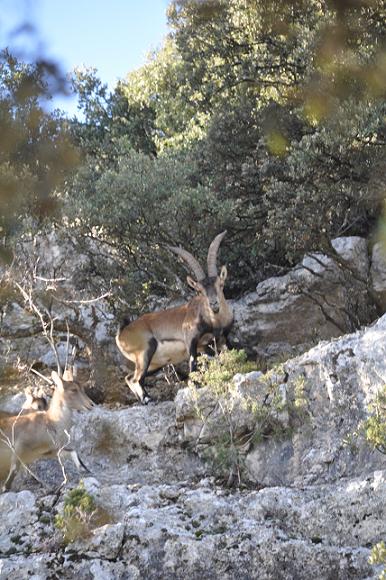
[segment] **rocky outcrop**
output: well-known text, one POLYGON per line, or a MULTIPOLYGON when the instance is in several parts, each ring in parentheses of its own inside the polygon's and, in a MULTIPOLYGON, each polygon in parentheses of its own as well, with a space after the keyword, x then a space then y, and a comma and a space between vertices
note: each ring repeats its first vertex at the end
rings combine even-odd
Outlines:
MULTIPOLYGON (((243 376, 236 376, 228 398, 234 423, 232 427, 235 436, 239 433, 252 433, 259 429, 259 411, 263 403, 268 410, 271 404, 274 427, 263 440, 248 447, 245 460, 249 478, 256 484, 265 486, 292 485, 300 486, 328 482, 334 482, 344 477, 363 475, 375 469, 386 469, 386 456, 368 446, 362 437, 356 437, 353 446, 349 444, 350 438, 370 413, 369 408, 386 382, 386 315, 374 325, 364 331, 348 335, 329 343, 322 343, 301 356, 291 360, 268 373, 253 373, 243 376), (275 397, 276 409, 272 402, 275 397)), ((198 395, 193 388, 178 391, 176 398, 177 423, 184 427, 185 437, 199 444, 199 449, 205 449, 205 444, 212 444, 215 439, 229 431, 229 418, 224 422, 223 404, 213 396, 208 388, 200 390, 198 395)))
MULTIPOLYGON (((218 484, 202 452, 203 447, 214 444, 229 427, 218 401, 208 389, 185 388, 179 391, 175 400, 143 407, 111 408, 101 406, 79 415, 71 434, 72 441, 93 473, 85 478, 84 486, 107 516, 105 521, 66 545, 54 523, 55 514, 63 512, 64 489, 59 495, 52 493, 63 477, 56 461, 43 461, 33 466, 34 472, 46 482, 51 491, 41 488, 25 474, 19 474, 14 483, 14 491, 0 495, 0 578, 96 578, 100 579, 183 578, 303 579, 313 577, 324 580, 376 578, 380 570, 369 564, 370 548, 386 536, 386 456, 374 450, 361 437, 356 440, 356 450, 347 444, 348 437, 369 414, 369 405, 386 382, 386 315, 370 328, 318 346, 268 373, 256 372, 236 376, 230 386, 227 404, 232 417, 233 437, 242 441, 247 487, 241 490, 226 489, 218 484), (246 446, 242 436, 253 432, 262 415, 255 412, 263 407, 271 411, 273 422, 260 440, 251 439, 246 446)), ((77 483, 79 476, 72 467, 66 466, 71 488, 77 483)))
POLYGON ((201 578, 286 579, 315 577, 321 579, 377 578, 376 570, 368 564, 369 545, 384 533, 386 494, 385 473, 378 472, 372 476, 328 487, 307 487, 301 490, 276 488, 245 492, 228 492, 216 487, 207 479, 192 485, 187 484, 130 486, 119 484, 104 487, 94 479, 85 479, 85 485, 98 504, 111 514, 112 521, 93 531, 89 537, 77 541, 64 548, 57 533, 52 533, 52 496, 38 500, 31 492, 9 493, 1 496, 3 541, 1 545, 0 578, 47 578, 57 575, 62 578, 135 579, 144 578, 197 579, 201 578), (23 518, 11 517, 20 507, 25 507, 23 518))
POLYGON ((366 240, 358 237, 333 239, 332 245, 336 253, 335 258, 318 253, 307 255, 302 262, 285 275, 265 280, 256 286, 256 291, 248 294, 234 303, 235 317, 235 324, 232 336, 233 341, 258 357, 265 359, 274 356, 284 358, 304 351, 310 346, 324 340, 342 335, 376 319, 375 307, 369 293, 369 260, 366 240))
MULTIPOLYGON (((246 349, 251 355, 264 359, 294 356, 320 341, 340 336, 374 320, 377 316, 373 299, 371 280, 378 289, 382 276, 373 255, 371 277, 367 241, 359 237, 344 237, 333 240, 332 246, 336 254, 329 257, 320 253, 311 254, 284 276, 270 278, 258 284, 256 291, 234 301, 235 323, 231 338, 235 346, 246 349)), ((102 295, 109 284, 99 276, 93 275, 95 259, 104 261, 97 271, 105 271, 107 276, 114 277, 114 255, 99 252, 95 241, 85 238, 83 242, 84 248, 75 248, 70 236, 62 240, 57 231, 39 237, 33 242, 23 242, 20 253, 25 256, 31 271, 37 263, 39 278, 34 281, 38 296, 39 290, 44 294, 48 280, 56 278, 50 285, 52 315, 56 319, 57 350, 64 361, 66 346, 66 319, 82 346, 86 344, 92 355, 91 365, 95 370, 99 361, 104 360, 94 375, 98 376, 109 366, 113 367, 125 363, 115 347, 114 336, 117 324, 113 306, 114 295, 89 303, 88 300, 102 295)), ((19 303, 10 300, 2 316, 2 336, 8 339, 0 343, 0 354, 12 364, 22 352, 23 360, 38 361, 50 367, 56 366, 55 358, 41 332, 41 325, 30 310, 21 307, 22 302, 19 295, 19 303)), ((114 373, 109 373, 99 382, 115 380, 114 373)))

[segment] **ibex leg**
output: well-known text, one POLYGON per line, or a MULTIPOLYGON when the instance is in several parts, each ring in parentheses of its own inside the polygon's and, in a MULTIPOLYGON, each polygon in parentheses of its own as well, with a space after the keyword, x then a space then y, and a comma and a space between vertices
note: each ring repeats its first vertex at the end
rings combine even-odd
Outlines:
POLYGON ((193 372, 196 370, 197 366, 197 353, 198 339, 194 337, 191 341, 189 349, 189 372, 193 372))
POLYGON ((2 487, 2 492, 7 491, 9 490, 16 475, 19 469, 20 463, 17 458, 15 454, 13 454, 12 458, 9 472, 7 477, 2 487))
POLYGON ((63 457, 67 457, 71 459, 75 465, 79 472, 83 470, 89 473, 91 473, 90 469, 86 466, 78 454, 74 449, 68 448, 66 448, 62 450, 63 457))
POLYGON ((157 348, 157 342, 155 338, 153 338, 149 341, 148 348, 144 352, 139 355, 136 361, 136 367, 134 375, 131 381, 127 380, 127 376, 125 379, 129 387, 142 404, 146 404, 151 401, 151 398, 146 391, 144 387, 145 378, 152 358, 157 348))

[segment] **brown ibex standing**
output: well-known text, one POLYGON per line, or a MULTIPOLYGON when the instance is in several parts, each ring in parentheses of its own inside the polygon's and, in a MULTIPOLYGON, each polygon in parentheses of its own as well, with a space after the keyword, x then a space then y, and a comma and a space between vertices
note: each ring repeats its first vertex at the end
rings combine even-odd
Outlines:
POLYGON ((54 370, 51 376, 55 385, 55 389, 47 411, 33 411, 27 414, 21 414, 1 419, 0 424, 0 481, 5 479, 3 490, 9 489, 20 465, 27 465, 38 459, 57 456, 59 451, 71 456, 77 467, 84 466, 73 449, 69 448, 66 444, 66 434, 71 427, 73 410, 84 410, 89 409, 94 405, 80 385, 73 381, 72 372, 66 371, 63 380, 54 370))
POLYGON ((218 276, 216 262, 219 246, 226 233, 225 231, 215 237, 209 247, 207 260, 208 276, 195 258, 186 250, 176 247, 168 248, 182 258, 194 273, 195 279, 187 277, 188 284, 196 291, 197 295, 187 303, 181 306, 143 315, 135 321, 121 326, 116 337, 117 346, 124 356, 135 364, 134 374, 125 378, 126 382, 132 391, 143 404, 147 404, 151 399, 144 388, 144 381, 146 376, 168 364, 177 364, 189 358, 189 371, 196 369, 197 352, 203 352, 209 343, 214 339, 221 342, 227 337, 233 322, 233 311, 224 296, 223 289, 228 270, 223 265, 218 276))

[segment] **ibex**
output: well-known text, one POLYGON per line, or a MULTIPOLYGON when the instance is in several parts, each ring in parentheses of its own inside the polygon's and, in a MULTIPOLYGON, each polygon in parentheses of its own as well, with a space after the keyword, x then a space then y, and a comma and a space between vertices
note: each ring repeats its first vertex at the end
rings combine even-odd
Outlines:
POLYGON ((89 409, 94 405, 80 385, 73 381, 72 372, 67 372, 62 379, 57 372, 53 371, 51 376, 55 386, 52 398, 46 411, 33 411, 27 414, 21 414, 6 418, 0 419, 0 480, 4 480, 3 491, 9 489, 16 474, 21 465, 27 465, 38 459, 58 456, 59 451, 70 456, 78 468, 82 467, 87 469, 81 461, 74 450, 66 445, 66 433, 71 427, 73 410, 84 410, 89 409))
POLYGON ((222 342, 227 337, 233 322, 233 315, 231 307, 224 297, 223 289, 228 270, 223 265, 218 276, 216 263, 219 246, 226 233, 225 231, 215 237, 210 245, 207 258, 208 277, 199 263, 187 250, 177 247, 168 248, 184 260, 194 274, 196 279, 187 276, 187 282, 198 294, 184 305, 144 315, 131 323, 121 325, 116 338, 117 346, 124 356, 135 364, 134 374, 125 376, 126 383, 139 400, 146 405, 151 399, 144 387, 145 377, 168 364, 177 364, 189 358, 189 372, 195 370, 198 351, 202 353, 213 339, 222 342))

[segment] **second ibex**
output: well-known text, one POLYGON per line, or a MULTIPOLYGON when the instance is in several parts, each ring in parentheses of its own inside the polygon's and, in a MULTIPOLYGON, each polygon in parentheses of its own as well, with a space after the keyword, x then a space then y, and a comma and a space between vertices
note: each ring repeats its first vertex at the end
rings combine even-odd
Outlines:
POLYGON ((218 275, 216 263, 219 246, 226 233, 225 231, 215 237, 209 247, 207 259, 208 273, 207 277, 198 261, 187 251, 176 246, 168 248, 182 258, 190 268, 196 279, 187 276, 187 283, 198 293, 189 302, 183 305, 165 310, 146 314, 131 323, 121 325, 116 338, 117 345, 124 356, 135 364, 134 375, 125 377, 126 382, 135 395, 145 405, 151 400, 144 387, 145 376, 169 364, 177 364, 189 358, 189 371, 195 370, 197 354, 204 351, 213 338, 220 347, 228 335, 233 322, 233 312, 224 295, 223 290, 228 271, 224 265, 218 275))

